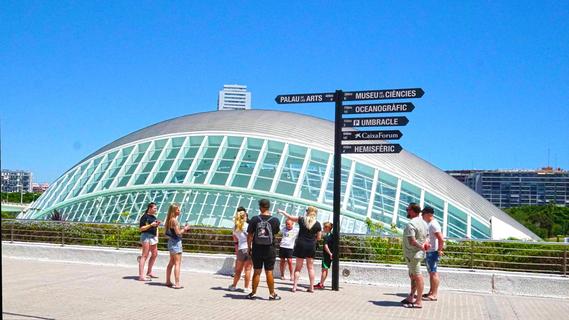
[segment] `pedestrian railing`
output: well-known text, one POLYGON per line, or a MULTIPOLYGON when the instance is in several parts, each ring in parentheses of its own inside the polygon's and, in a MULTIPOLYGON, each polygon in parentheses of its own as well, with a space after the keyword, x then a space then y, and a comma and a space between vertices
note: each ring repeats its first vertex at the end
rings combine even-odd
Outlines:
MULTIPOLYGON (((540 242, 503 241, 452 239, 445 239, 446 243, 443 256, 440 262, 441 266, 472 269, 483 269, 567 275, 568 255, 569 244, 540 242)), ((139 234, 138 226, 134 225, 68 222, 64 221, 26 220, 2 219, 1 236, 2 241, 52 243, 63 245, 84 245, 117 248, 139 248, 139 234)), ((404 264, 400 237, 342 234, 340 244, 340 260, 345 261, 392 264, 404 264)), ((184 250, 188 252, 232 254, 236 251, 231 230, 227 229, 194 226, 183 236, 184 250)), ((166 250, 167 239, 164 235, 164 229, 160 227, 159 242, 159 250, 166 250)), ((318 245, 317 258, 321 258, 322 244, 318 245)))

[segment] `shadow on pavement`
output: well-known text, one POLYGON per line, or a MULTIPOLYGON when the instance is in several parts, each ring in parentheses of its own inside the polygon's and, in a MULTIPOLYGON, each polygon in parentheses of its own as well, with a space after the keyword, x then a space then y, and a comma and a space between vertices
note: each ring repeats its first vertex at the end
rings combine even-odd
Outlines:
POLYGON ((394 301, 371 301, 371 300, 368 302, 372 303, 377 306, 386 307, 402 307, 402 305, 400 302, 394 301))
MULTIPOLYGON (((239 300, 247 300, 247 295, 243 293, 242 294, 228 293, 223 296, 225 298, 229 298, 239 300)), ((257 297, 256 299, 262 299, 258 297, 257 297)))
POLYGON ((138 280, 138 276, 123 276, 122 279, 127 280, 138 280))
POLYGON ((217 286, 219 287, 211 287, 210 290, 222 291, 235 292, 239 292, 244 293, 245 291, 244 289, 240 288, 234 291, 230 291, 227 287, 223 287, 217 286))
POLYGON ((15 319, 19 319, 17 318, 11 318, 14 317, 19 317, 29 319, 51 320, 55 320, 55 318, 50 318, 35 316, 22 314, 6 312, 2 312, 3 317, 1 318, 5 319, 9 319, 4 316, 10 316, 10 318, 15 319))
POLYGON ((165 282, 146 282, 145 284, 150 286, 167 287, 169 288, 169 286, 167 286, 165 282))

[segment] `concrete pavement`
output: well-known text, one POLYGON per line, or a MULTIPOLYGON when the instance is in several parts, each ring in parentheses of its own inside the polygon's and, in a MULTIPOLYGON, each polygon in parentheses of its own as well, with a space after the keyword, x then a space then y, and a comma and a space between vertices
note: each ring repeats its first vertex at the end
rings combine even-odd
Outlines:
MULTIPOLYGON (((398 302, 406 295, 402 288, 343 284, 339 292, 327 290, 308 293, 303 290, 295 293, 290 292, 291 282, 278 280, 276 286, 277 292, 283 299, 279 301, 268 301, 268 292, 263 277, 258 294, 262 299, 252 301, 246 300, 244 292, 230 292, 225 289, 231 280, 228 276, 182 271, 183 290, 176 290, 163 286, 164 270, 155 270, 160 278, 148 283, 135 281, 137 271, 136 262, 130 267, 112 266, 19 259, 2 257, 3 286, 3 319, 225 319, 277 318, 298 319, 490 319, 561 319, 569 315, 569 299, 540 298, 446 291, 441 292, 439 302, 424 302, 424 309, 405 309, 398 302)), ((307 284, 306 270, 300 284, 307 284)), ((185 259, 183 264, 192 264, 191 259, 185 259)))

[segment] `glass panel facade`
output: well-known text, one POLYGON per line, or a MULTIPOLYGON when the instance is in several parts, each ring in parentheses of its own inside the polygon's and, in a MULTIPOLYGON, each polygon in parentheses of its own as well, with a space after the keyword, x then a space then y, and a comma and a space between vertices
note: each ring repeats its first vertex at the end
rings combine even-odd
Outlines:
POLYGON ((372 209, 372 213, 371 218, 375 220, 380 221, 388 225, 392 225, 397 187, 397 178, 384 172, 380 172, 376 188, 376 192, 374 200, 374 205, 372 209))
POLYGON ((465 238, 467 234, 467 217, 466 213, 462 211, 450 204, 448 206, 448 221, 447 236, 451 238, 465 238))
POLYGON ((277 193, 292 196, 295 190, 296 184, 299 178, 300 174, 304 161, 305 156, 308 149, 300 146, 290 145, 288 150, 288 154, 286 159, 285 164, 280 175, 280 178, 276 190, 277 193))
POLYGON ((401 188, 399 205, 398 212, 397 223, 397 227, 403 229, 408 222, 406 209, 410 203, 414 203, 419 204, 420 202, 420 196, 421 192, 418 187, 409 183, 405 181, 402 181, 401 188))

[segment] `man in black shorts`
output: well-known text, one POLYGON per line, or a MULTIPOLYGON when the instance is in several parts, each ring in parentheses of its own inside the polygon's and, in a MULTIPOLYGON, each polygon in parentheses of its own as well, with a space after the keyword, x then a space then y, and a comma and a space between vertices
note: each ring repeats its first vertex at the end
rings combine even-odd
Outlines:
POLYGON ((261 272, 264 266, 266 277, 270 295, 268 300, 280 300, 281 298, 275 293, 274 286, 273 270, 276 258, 276 249, 275 236, 280 230, 280 221, 276 218, 271 216, 270 210, 270 201, 262 198, 259 202, 260 215, 250 219, 247 231, 248 235, 247 240, 248 244, 248 248, 251 254, 254 270, 252 292, 246 296, 249 299, 254 299, 260 280, 261 272))

